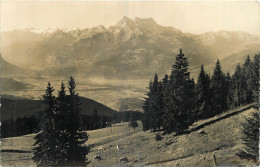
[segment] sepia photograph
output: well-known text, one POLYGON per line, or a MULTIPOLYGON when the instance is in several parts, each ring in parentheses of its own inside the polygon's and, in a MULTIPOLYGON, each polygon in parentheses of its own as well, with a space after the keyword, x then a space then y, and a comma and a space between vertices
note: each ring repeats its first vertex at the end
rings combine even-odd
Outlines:
POLYGON ((0 166, 7 167, 65 166, 114 167, 167 167, 250 166, 259 166, 259 110, 260 20, 260 2, 255 0, 249 1, 229 0, 225 1, 201 0, 180 1, 174 0, 165 1, 157 0, 140 1, 130 0, 123 1, 113 0, 96 1, 80 0, 76 1, 68 0, 46 0, 28 1, 5 0, 0 2, 0 116, 1 120, 0 166))

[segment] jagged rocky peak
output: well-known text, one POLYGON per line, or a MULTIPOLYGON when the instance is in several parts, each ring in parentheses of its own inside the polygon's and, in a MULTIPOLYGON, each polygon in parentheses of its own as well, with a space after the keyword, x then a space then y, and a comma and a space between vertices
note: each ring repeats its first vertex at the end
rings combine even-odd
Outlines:
POLYGON ((126 26, 130 26, 134 24, 134 21, 132 19, 125 16, 123 16, 123 17, 117 24, 117 25, 122 27, 126 26))

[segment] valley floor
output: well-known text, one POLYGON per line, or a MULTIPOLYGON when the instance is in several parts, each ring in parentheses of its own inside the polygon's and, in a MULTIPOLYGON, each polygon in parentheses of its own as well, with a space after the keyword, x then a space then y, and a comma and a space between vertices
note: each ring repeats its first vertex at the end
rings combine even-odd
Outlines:
MULTIPOLYGON (((211 124, 207 124, 207 126, 201 126, 200 130, 195 130, 190 133, 177 136, 173 134, 162 136, 164 137, 160 144, 160 148, 157 150, 157 143, 154 138, 156 134, 149 131, 143 133, 142 129, 141 122, 138 122, 140 126, 135 130, 129 127, 127 123, 118 124, 113 127, 90 131, 88 131, 89 137, 87 144, 91 149, 88 155, 89 166, 213 166, 213 155, 216 156, 217 165, 223 166, 256 165, 251 161, 241 159, 235 154, 244 147, 241 138, 241 124, 244 116, 249 116, 249 113, 256 111, 253 107, 242 112, 238 112, 235 114, 228 117, 223 117, 223 119, 214 118, 208 120, 208 122, 214 119, 218 119, 218 121, 211 124), (119 157, 127 157, 130 162, 124 163, 119 163, 119 157), (92 158, 97 155, 100 155, 103 159, 98 161, 92 158), (206 133, 198 133, 203 130, 206 133), (98 150, 101 146, 104 150, 98 150), (119 146, 119 150, 117 149, 117 145, 119 146)), ((34 134, 17 137, 0 139, 2 143, 1 162, 1 166, 35 166, 35 165, 31 158, 33 154, 31 150, 34 142, 33 138, 34 134)), ((207 120, 198 122, 194 125, 205 124, 207 120)))

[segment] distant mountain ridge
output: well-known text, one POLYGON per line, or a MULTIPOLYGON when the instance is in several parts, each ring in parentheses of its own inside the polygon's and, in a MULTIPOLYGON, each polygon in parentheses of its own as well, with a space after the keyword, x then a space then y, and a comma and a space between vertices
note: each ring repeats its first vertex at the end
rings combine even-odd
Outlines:
POLYGON ((189 59, 189 63, 194 66, 214 64, 215 60, 218 58, 229 61, 227 58, 234 55, 240 57, 259 52, 260 41, 258 37, 242 32, 231 32, 227 31, 211 32, 197 35, 186 33, 172 27, 165 27, 158 24, 151 18, 138 18, 132 19, 124 16, 116 25, 106 28, 102 26, 91 28, 82 29, 60 30, 51 31, 47 29, 41 33, 35 33, 35 30, 29 30, 9 32, 2 32, 1 36, 3 40, 0 49, 5 59, 11 63, 31 69, 36 69, 41 71, 41 73, 55 76, 60 75, 68 77, 67 71, 73 71, 82 76, 94 76, 123 79, 126 78, 149 78, 155 73, 164 74, 168 72, 175 59, 178 49, 182 48, 185 54, 189 59), (9 39, 15 37, 14 39, 9 39))
MULTIPOLYGON (((1 110, 1 121, 2 121, 13 118, 14 120, 19 117, 22 118, 26 116, 27 117, 33 116, 39 117, 39 112, 43 110, 44 108, 44 104, 40 101, 42 100, 35 100, 25 99, 18 97, 5 95, 1 95, 1 105, 2 103, 1 110)), ((81 113, 84 115, 91 115, 95 107, 97 110, 99 115, 110 116, 112 117, 115 113, 118 113, 116 111, 106 106, 91 99, 86 98, 84 97, 80 97, 80 102, 82 103, 81 108, 82 108, 81 113)))

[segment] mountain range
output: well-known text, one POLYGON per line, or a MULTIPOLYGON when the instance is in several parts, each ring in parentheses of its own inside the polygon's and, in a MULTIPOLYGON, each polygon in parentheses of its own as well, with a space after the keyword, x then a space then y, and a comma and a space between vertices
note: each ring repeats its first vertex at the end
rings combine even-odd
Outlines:
MULTIPOLYGON (((162 26, 158 24, 151 18, 138 18, 132 19, 124 16, 116 25, 106 28, 103 26, 83 29, 61 30, 54 30, 38 31, 29 29, 25 30, 16 30, 8 32, 1 32, 1 45, 0 49, 4 58, 11 63, 27 69, 40 71, 41 74, 55 76, 67 76, 76 74, 85 77, 100 77, 121 79, 130 78, 150 78, 155 73, 164 74, 168 72, 175 59, 179 49, 182 48, 189 61, 190 65, 195 67, 202 64, 207 65, 214 64, 217 58, 226 61, 230 61, 229 58, 233 57, 240 60, 240 57, 244 57, 248 54, 253 55, 259 51, 259 37, 243 32, 231 32, 227 31, 211 32, 198 35, 183 32, 175 28, 162 26)), ((232 61, 231 64, 237 61, 232 61)))

